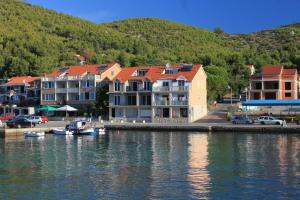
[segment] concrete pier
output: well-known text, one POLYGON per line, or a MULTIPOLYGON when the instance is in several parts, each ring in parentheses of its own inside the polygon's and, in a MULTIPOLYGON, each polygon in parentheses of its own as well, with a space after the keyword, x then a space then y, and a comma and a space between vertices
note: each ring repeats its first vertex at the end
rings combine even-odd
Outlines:
POLYGON ((210 123, 204 124, 197 123, 187 124, 149 124, 125 123, 123 124, 105 124, 104 127, 108 130, 129 130, 152 131, 177 131, 200 132, 210 132, 214 133, 223 132, 249 133, 290 133, 294 134, 296 133, 300 133, 300 126, 294 125, 290 125, 287 127, 283 127, 276 125, 242 125, 222 124, 208 124, 210 123))
POLYGON ((49 127, 38 127, 36 128, 19 128, 21 129, 15 128, 1 128, 0 131, 0 137, 15 137, 24 136, 24 132, 28 131, 41 132, 49 133, 53 128, 49 127))

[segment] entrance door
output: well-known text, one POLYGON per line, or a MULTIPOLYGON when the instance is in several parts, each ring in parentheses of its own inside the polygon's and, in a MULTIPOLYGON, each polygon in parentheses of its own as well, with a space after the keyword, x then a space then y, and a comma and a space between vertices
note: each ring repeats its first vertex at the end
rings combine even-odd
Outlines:
POLYGON ((169 108, 163 108, 163 118, 169 118, 169 108))

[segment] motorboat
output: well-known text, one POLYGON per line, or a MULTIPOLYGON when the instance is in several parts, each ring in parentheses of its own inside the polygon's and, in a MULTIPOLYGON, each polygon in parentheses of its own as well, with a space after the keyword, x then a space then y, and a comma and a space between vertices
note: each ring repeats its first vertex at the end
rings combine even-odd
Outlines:
POLYGON ((70 123, 70 124, 66 126, 66 130, 72 131, 74 135, 94 135, 96 134, 95 130, 96 129, 91 126, 89 126, 87 125, 91 122, 87 120, 75 120, 70 123))
POLYGON ((45 132, 41 132, 27 131, 28 132, 24 132, 25 137, 44 137, 45 136, 45 132))
POLYGON ((99 135, 105 135, 105 128, 95 128, 95 132, 99 135))
POLYGON ((73 135, 73 132, 69 130, 65 129, 63 129, 55 128, 54 130, 53 128, 53 133, 56 135, 73 135))

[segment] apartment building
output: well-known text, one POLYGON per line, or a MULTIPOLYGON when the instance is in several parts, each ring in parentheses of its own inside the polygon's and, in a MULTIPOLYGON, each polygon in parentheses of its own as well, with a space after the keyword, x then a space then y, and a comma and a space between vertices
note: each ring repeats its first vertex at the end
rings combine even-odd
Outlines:
POLYGON ((262 68, 261 73, 252 76, 250 79, 249 98, 255 100, 266 100, 270 99, 285 100, 298 99, 298 93, 299 95, 298 86, 298 78, 297 69, 285 69, 281 66, 266 66, 262 68))
POLYGON ((0 85, 0 100, 1 104, 14 104, 21 105, 19 104, 26 105, 34 105, 39 103, 40 97, 40 90, 41 92, 40 83, 40 78, 38 77, 24 76, 21 76, 17 77, 13 77, 10 79, 5 83, 0 85))
POLYGON ((96 99, 96 90, 99 86, 105 82, 110 81, 121 71, 121 66, 117 63, 112 64, 102 64, 90 65, 68 66, 62 67, 55 71, 42 77, 41 82, 42 87, 41 90, 41 104, 46 105, 67 104, 77 106, 83 106, 95 101, 96 99))
POLYGON ((111 120, 120 121, 131 121, 135 120, 153 122, 193 122, 207 114, 207 102, 206 75, 201 65, 196 64, 194 65, 164 66, 142 67, 128 67, 123 69, 114 79, 110 84, 109 91, 109 114, 111 120))

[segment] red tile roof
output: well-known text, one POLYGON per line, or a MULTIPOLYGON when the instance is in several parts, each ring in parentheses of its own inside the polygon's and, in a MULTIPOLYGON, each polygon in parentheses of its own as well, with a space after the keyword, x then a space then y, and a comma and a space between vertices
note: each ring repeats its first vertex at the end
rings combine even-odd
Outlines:
POLYGON ((297 69, 283 69, 282 74, 283 75, 293 75, 297 74, 297 69))
POLYGON ((59 76, 67 74, 69 76, 79 76, 84 75, 87 73, 89 73, 93 75, 97 75, 107 70, 116 64, 116 63, 112 64, 103 64, 87 65, 69 66, 59 68, 59 69, 51 73, 46 75, 47 76, 59 76), (99 69, 99 67, 104 66, 106 65, 107 67, 103 69, 99 69))
POLYGON ((7 83, 4 84, 7 85, 15 85, 29 83, 33 82, 35 80, 41 79, 38 77, 24 76, 20 76, 18 77, 13 77, 10 79, 9 79, 7 83))
POLYGON ((282 72, 280 71, 284 68, 281 66, 265 66, 264 68, 263 66, 262 73, 264 75, 278 75, 282 72))
MULTIPOLYGON (((176 73, 172 74, 165 74, 163 73, 167 67, 163 66, 135 67, 127 67, 122 70, 114 79, 114 80, 118 80, 122 82, 133 80, 141 80, 148 79, 152 82, 154 82, 160 79, 170 79, 174 80, 180 77, 184 77, 187 80, 191 82, 197 72, 197 71, 203 66, 199 64, 195 64, 190 71, 180 71, 176 73), (133 76, 134 72, 138 70, 148 70, 146 74, 143 76, 133 76)), ((180 66, 172 66, 169 68, 176 68, 180 69, 184 67, 182 65, 180 66)))

